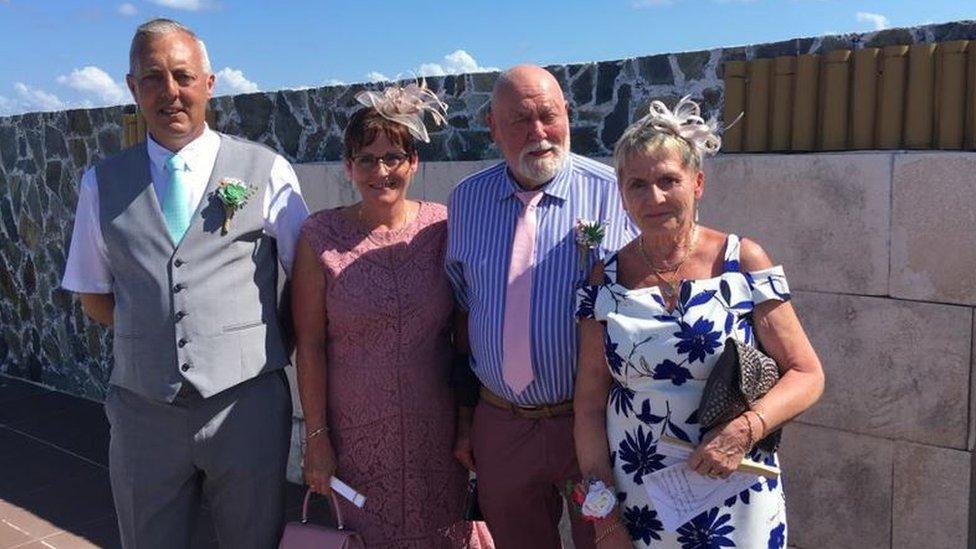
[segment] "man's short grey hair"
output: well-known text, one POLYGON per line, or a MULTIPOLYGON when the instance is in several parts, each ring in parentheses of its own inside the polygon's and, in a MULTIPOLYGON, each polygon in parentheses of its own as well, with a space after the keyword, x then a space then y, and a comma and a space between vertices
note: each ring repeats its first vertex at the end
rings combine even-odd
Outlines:
POLYGON ((212 69, 205 44, 192 30, 176 21, 164 18, 157 18, 146 22, 138 27, 133 37, 130 48, 130 73, 135 74, 142 51, 149 40, 173 32, 181 32, 193 38, 199 47, 204 71, 208 74, 212 74, 212 69))
MULTIPOLYGON (((494 110, 494 104, 502 90, 512 86, 513 79, 512 76, 513 71, 523 66, 519 65, 508 69, 499 73, 493 84, 492 93, 489 99, 488 108, 489 112, 494 110)), ((565 89, 564 91, 558 81, 550 70, 539 67, 552 76, 557 86, 562 94, 562 99, 568 103, 565 89)))

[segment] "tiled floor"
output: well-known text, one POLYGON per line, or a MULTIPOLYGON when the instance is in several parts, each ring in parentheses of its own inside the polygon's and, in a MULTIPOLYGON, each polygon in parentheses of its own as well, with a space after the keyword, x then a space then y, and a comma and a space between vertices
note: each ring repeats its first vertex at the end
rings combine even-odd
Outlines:
MULTIPOLYGON (((8 377, 0 376, 0 549, 28 549, 120 547, 119 538, 109 484, 107 465, 109 427, 100 403, 55 392, 8 377)), ((193 548, 215 547, 216 543, 209 517, 204 510, 199 520, 193 548)), ((301 488, 289 483, 288 500, 292 505, 287 514, 290 520, 299 515, 301 488)), ((322 518, 323 509, 316 509, 316 518, 322 518)))

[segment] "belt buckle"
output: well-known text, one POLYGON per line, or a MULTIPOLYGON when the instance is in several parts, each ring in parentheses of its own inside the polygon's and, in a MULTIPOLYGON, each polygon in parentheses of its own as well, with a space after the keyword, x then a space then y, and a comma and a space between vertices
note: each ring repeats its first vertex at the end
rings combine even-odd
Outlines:
POLYGON ((516 409, 516 411, 520 411, 530 415, 533 415, 540 412, 542 416, 549 418, 553 417, 550 406, 546 404, 533 406, 527 406, 523 405, 513 404, 516 409))

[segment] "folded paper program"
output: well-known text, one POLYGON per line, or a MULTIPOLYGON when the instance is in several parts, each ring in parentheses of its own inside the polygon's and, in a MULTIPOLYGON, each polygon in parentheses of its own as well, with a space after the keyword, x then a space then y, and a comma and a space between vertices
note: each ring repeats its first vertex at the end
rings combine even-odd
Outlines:
POLYGON ((703 512, 720 505, 726 500, 756 484, 760 480, 757 474, 736 472, 726 479, 708 477, 700 474, 690 468, 685 460, 676 464, 654 472, 644 477, 643 482, 646 492, 666 530, 675 531, 681 526, 703 512))
POLYGON ((728 499, 753 486, 761 480, 760 475, 772 478, 779 476, 779 469, 749 460, 744 460, 737 471, 726 479, 706 477, 689 468, 686 460, 691 454, 694 448, 689 443, 663 435, 658 444, 658 452, 672 458, 680 458, 679 462, 649 474, 643 478, 643 485, 665 529, 675 531, 682 525, 708 509, 720 505, 728 499))

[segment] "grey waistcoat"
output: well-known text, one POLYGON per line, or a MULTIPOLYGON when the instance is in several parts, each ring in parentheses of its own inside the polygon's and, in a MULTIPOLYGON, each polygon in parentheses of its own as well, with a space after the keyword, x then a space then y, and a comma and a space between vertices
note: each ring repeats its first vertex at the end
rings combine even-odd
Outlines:
POLYGON ((205 398, 265 372, 286 366, 289 359, 282 338, 277 313, 277 258, 275 241, 263 233, 262 202, 275 154, 263 146, 221 134, 220 147, 206 191, 181 242, 173 244, 151 182, 148 154, 144 143, 128 149, 96 166, 101 228, 114 281, 114 366, 110 382, 152 399, 171 402, 184 382, 190 382, 205 398), (221 234, 225 210, 214 194, 222 178, 237 178, 255 187, 247 204, 233 215, 227 235, 221 234))

